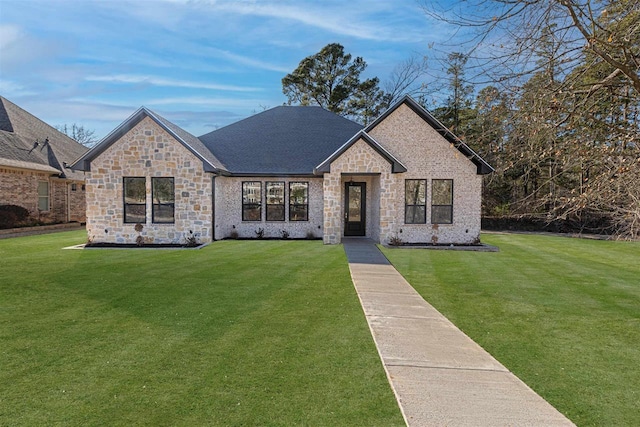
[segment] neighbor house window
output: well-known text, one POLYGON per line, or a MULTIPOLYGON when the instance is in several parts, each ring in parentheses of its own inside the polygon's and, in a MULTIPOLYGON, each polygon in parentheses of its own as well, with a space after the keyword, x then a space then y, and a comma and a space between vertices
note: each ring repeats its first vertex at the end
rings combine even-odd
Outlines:
POLYGON ((49 183, 44 181, 39 181, 37 190, 38 192, 38 209, 41 211, 49 211, 49 183))
POLYGON ((77 185, 76 183, 72 183, 71 186, 71 191, 75 192, 76 190, 77 192, 77 185))
POLYGON ((289 221, 308 221, 308 182, 289 182, 289 221))
POLYGON ((410 179, 405 181, 405 224, 426 224, 426 180, 422 179, 410 179))
POLYGON ((123 177, 123 184, 124 208, 124 223, 146 223, 146 177, 123 177))
POLYGON ((246 182, 242 182, 242 221, 260 221, 261 217, 262 183, 259 181, 250 181, 246 182))
POLYGON ((285 182, 265 182, 266 190, 266 221, 285 221, 285 182))
POLYGON ((434 179, 432 182, 432 195, 431 218, 431 223, 436 224, 451 224, 453 221, 453 180, 449 179, 434 179))
POLYGON ((152 223, 174 223, 175 203, 174 178, 170 177, 154 177, 151 179, 152 187, 152 223))

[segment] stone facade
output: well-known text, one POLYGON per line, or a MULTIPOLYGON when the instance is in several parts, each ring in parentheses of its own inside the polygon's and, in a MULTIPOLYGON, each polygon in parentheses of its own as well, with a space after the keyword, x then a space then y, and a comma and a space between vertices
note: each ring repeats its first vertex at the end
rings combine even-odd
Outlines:
POLYGON ((282 237, 283 230, 287 232, 290 238, 322 237, 323 213, 323 199, 322 178, 318 177, 229 177, 221 176, 215 178, 215 207, 216 211, 215 226, 215 239, 222 239, 231 237, 235 231, 240 238, 255 238, 257 229, 264 229, 264 237, 282 237), (242 221, 242 184, 246 181, 258 181, 262 183, 262 209, 260 221, 242 221), (285 221, 266 221, 265 208, 265 182, 285 182, 285 221), (288 209, 289 203, 289 182, 307 182, 309 185, 308 204, 309 202, 308 221, 290 221, 288 209))
POLYGON ((87 230, 89 239, 95 242, 120 243, 135 243, 139 233, 134 230, 135 224, 124 223, 123 204, 123 177, 146 177, 146 221, 140 234, 146 243, 154 244, 171 243, 184 243, 185 237, 190 230, 197 235, 199 242, 204 243, 212 241, 212 202, 213 178, 211 174, 204 172, 201 161, 150 118, 146 117, 93 161, 86 183, 87 211, 87 230), (151 177, 173 177, 175 188, 175 223, 152 223, 151 177))
POLYGON ((84 222, 86 218, 84 182, 53 177, 50 173, 40 171, 0 167, 0 205, 7 204, 19 205, 30 211, 31 216, 45 223, 76 222, 84 222), (48 210, 39 210, 39 201, 38 188, 39 182, 47 182, 49 190, 49 197, 48 210))
POLYGON ((323 239, 325 244, 336 244, 340 242, 344 232, 344 189, 346 181, 363 182, 367 183, 366 216, 366 236, 378 241, 382 235, 385 239, 390 232, 390 228, 394 215, 393 209, 396 187, 396 181, 391 175, 391 164, 363 140, 358 140, 339 157, 331 163, 330 172, 325 174, 323 183, 324 197, 324 232, 323 239))
POLYGON ((427 123, 406 105, 401 105, 367 133, 407 168, 407 172, 392 174, 390 163, 364 141, 359 140, 330 164, 330 172, 324 175, 324 242, 330 244, 339 243, 343 235, 344 219, 344 183, 349 180, 368 183, 366 236, 383 243, 388 243, 394 236, 406 243, 470 244, 479 241, 482 180, 475 165, 464 156, 427 123), (453 179, 453 224, 431 224, 431 186, 434 179, 453 179), (406 179, 423 179, 427 181, 426 224, 405 224, 405 183, 406 179))
MULTIPOLYGON (((201 141, 158 119, 150 112, 141 111, 135 120, 117 130, 100 151, 90 152, 90 171, 86 171, 87 225, 89 239, 95 242, 134 243, 141 235, 148 244, 183 243, 190 230, 197 234, 200 242, 229 238, 255 238, 260 229, 266 238, 295 238, 322 237, 325 244, 339 244, 344 235, 345 219, 345 185, 350 182, 366 184, 365 236, 385 244, 396 238, 406 243, 470 244, 479 241, 482 174, 493 170, 464 145, 455 146, 432 126, 434 120, 416 104, 399 103, 334 154, 316 168, 325 174, 321 176, 279 174, 254 176, 249 172, 232 172, 218 160, 202 156, 208 148, 201 141), (141 232, 134 231, 135 224, 124 223, 124 177, 144 177, 146 184, 146 218, 141 232), (170 224, 152 222, 151 181, 152 177, 173 177, 175 186, 175 222, 170 224), (426 184, 426 224, 405 224, 405 180, 424 180, 426 184), (452 224, 431 224, 433 180, 452 180, 453 187, 452 224), (308 182, 308 221, 292 221, 289 217, 289 182, 308 182), (283 182, 285 189, 285 221, 266 221, 266 182, 283 182), (260 220, 243 222, 243 184, 247 181, 258 181, 262 184, 260 220), (473 161, 462 154, 461 150, 470 155, 473 161)), ((58 194, 54 184, 52 195, 58 194)))

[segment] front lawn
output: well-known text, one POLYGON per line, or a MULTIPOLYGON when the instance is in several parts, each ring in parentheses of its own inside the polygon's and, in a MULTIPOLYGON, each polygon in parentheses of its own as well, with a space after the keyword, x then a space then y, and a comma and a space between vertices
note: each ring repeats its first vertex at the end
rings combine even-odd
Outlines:
POLYGON ((406 249, 385 249, 384 253, 421 295, 520 378, 579 426, 594 425, 639 426, 640 420, 640 243, 584 240, 545 236, 488 234, 483 236, 483 241, 500 247, 500 253, 487 253, 406 249))
POLYGON ((405 425, 385 376, 350 278, 342 246, 325 246, 319 241, 220 241, 200 250, 65 250, 60 248, 85 241, 84 232, 65 233, 0 240, 0 425, 22 426, 47 425, 120 425, 323 426, 382 426, 405 425))

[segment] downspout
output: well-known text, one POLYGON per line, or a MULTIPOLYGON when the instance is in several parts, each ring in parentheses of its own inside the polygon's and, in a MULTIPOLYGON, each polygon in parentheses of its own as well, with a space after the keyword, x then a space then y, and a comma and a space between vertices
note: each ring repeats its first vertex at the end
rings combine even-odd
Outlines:
POLYGON ((212 218, 211 222, 212 234, 212 241, 215 241, 215 231, 216 233, 215 224, 215 218, 216 212, 215 205, 216 207, 215 196, 215 178, 216 178, 215 174, 212 174, 212 197, 211 195, 212 203, 212 218))
POLYGON ((67 203, 67 207, 66 211, 67 215, 67 221, 65 222, 71 222, 71 204, 70 200, 71 196, 71 183, 68 182, 66 183, 67 195, 66 199, 67 203))

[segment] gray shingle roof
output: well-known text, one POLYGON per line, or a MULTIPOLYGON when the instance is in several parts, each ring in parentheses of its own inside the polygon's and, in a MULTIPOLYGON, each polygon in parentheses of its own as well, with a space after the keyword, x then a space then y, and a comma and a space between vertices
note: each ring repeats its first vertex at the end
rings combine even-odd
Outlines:
POLYGON ((309 175, 313 173, 314 168, 333 153, 361 129, 361 125, 316 106, 279 106, 198 137, 204 144, 226 167, 229 172, 239 175, 309 175))
POLYGON ((0 96, 0 164, 21 168, 39 170, 69 178, 84 180, 84 175, 64 167, 65 163, 70 164, 85 153, 88 149, 51 126, 6 99, 0 96))

